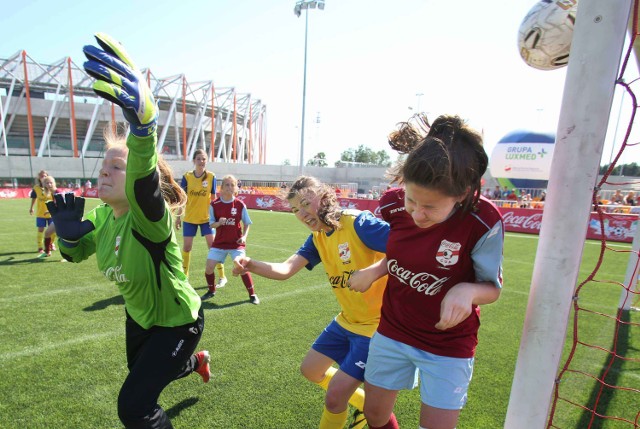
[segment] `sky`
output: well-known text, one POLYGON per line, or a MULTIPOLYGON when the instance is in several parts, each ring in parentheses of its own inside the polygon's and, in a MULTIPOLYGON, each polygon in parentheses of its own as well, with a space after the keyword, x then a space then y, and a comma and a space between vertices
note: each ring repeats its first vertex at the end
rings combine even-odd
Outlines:
MULTIPOLYGON (((386 149, 393 161, 397 157, 387 144, 387 135, 419 109, 433 118, 442 113, 457 114, 484 133, 486 150, 490 154, 498 140, 515 129, 556 132, 566 70, 539 71, 524 64, 518 53, 517 36, 520 23, 536 0, 396 0, 326 0, 325 10, 309 10, 304 162, 323 151, 332 166, 343 151, 363 145, 377 151, 386 149)), ((4 2, 0 16, 0 58, 7 58, 23 49, 37 62, 48 64, 70 56, 77 65, 83 63, 82 45, 94 44, 92 34, 104 31, 120 41, 141 68, 149 67, 157 78, 184 73, 190 82, 213 80, 216 87, 235 87, 239 93, 249 93, 267 106, 267 164, 299 163, 304 55, 305 17, 293 14, 295 0, 196 0, 170 1, 117 0, 89 5, 77 0, 4 2)), ((612 105, 613 116, 601 163, 607 163, 611 157, 613 136, 620 104, 618 95, 612 105)), ((638 162, 640 147, 623 154, 622 162, 638 162)), ((625 128, 622 122, 617 138, 618 146, 625 128)))

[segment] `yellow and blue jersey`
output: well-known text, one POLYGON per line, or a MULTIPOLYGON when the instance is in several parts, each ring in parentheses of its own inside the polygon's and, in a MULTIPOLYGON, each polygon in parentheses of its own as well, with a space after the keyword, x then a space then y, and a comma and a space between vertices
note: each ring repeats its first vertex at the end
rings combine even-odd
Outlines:
POLYGON ((311 269, 322 261, 333 291, 341 307, 341 311, 336 317, 336 322, 345 329, 356 334, 371 337, 376 330, 379 322, 382 302, 387 276, 378 279, 367 292, 361 293, 348 289, 347 282, 353 272, 369 266, 385 257, 386 243, 390 226, 367 211, 345 210, 340 217, 341 228, 327 233, 323 231, 313 232, 297 253, 309 261, 307 268, 311 269))
POLYGON ((188 197, 182 221, 198 225, 209 222, 209 208, 211 201, 211 194, 215 196, 216 186, 216 179, 214 173, 205 170, 204 174, 200 177, 196 177, 195 172, 191 171, 187 172, 183 177, 181 182, 181 186, 186 192, 188 197))
POLYGON ((37 185, 33 187, 33 188, 30 194, 30 197, 37 200, 36 209, 36 217, 41 218, 49 219, 51 216, 46 205, 46 201, 54 201, 53 193, 45 193, 45 189, 41 186, 37 185))

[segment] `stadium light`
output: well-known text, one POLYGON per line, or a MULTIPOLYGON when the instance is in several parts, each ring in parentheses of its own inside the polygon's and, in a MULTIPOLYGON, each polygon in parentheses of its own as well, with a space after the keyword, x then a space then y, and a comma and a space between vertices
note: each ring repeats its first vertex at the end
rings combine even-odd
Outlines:
POLYGON ((299 171, 301 174, 304 163, 304 142, 305 120, 306 94, 307 57, 308 24, 308 10, 316 8, 320 10, 324 10, 325 2, 324 0, 300 0, 296 2, 294 9, 294 14, 299 18, 303 9, 305 12, 305 34, 304 57, 303 84, 302 107, 301 132, 300 143, 300 152, 299 171))

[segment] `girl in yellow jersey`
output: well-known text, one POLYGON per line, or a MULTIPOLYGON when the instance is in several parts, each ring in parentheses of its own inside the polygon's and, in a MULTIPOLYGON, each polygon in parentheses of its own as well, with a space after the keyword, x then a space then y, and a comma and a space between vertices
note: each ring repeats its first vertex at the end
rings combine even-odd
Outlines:
POLYGON ((286 196, 292 211, 312 232, 300 249, 283 262, 275 263, 258 261, 245 256, 234 259, 234 274, 254 273, 261 276, 278 280, 288 279, 305 267, 310 270, 322 261, 332 289, 342 310, 317 338, 301 364, 301 372, 306 378, 327 390, 324 409, 319 425, 320 429, 343 428, 348 418, 348 403, 355 408, 350 428, 363 428, 366 424, 363 414, 364 392, 360 386, 364 379, 364 371, 368 356, 369 342, 379 323, 382 298, 386 280, 379 279, 369 291, 361 296, 349 289, 347 285, 350 276, 354 271, 368 266, 372 262, 384 259, 389 225, 367 211, 343 210, 338 203, 333 189, 314 178, 302 176, 295 181, 286 196), (334 362, 339 365, 339 370, 332 366, 334 362))
MULTIPOLYGON (((216 179, 214 173, 206 170, 206 166, 208 159, 207 153, 202 149, 197 149, 193 155, 194 170, 184 174, 181 185, 187 195, 187 201, 183 216, 176 216, 175 224, 176 230, 183 228, 183 247, 182 251, 183 263, 183 268, 185 275, 189 276, 190 256, 194 238, 200 226, 201 235, 206 238, 208 249, 211 248, 214 240, 213 231, 209 224, 209 205, 216 195, 216 179)), ((218 274, 218 282, 217 287, 223 287, 227 281, 224 272, 224 265, 219 263, 216 267, 218 274)))
POLYGON ((52 223, 50 215, 46 205, 46 201, 53 201, 53 196, 56 192, 56 183, 54 178, 48 175, 45 170, 41 170, 38 174, 37 183, 33 188, 30 194, 31 200, 31 204, 29 212, 32 216, 34 213, 34 204, 36 208, 35 212, 36 216, 38 254, 45 254, 44 243, 44 232, 46 227, 52 223))

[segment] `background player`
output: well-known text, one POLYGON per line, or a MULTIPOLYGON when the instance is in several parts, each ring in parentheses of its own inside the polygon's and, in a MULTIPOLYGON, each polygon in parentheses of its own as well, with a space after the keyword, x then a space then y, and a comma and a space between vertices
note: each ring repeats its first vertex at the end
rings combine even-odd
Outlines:
MULTIPOLYGON (((242 201, 236 198, 238 191, 238 181, 234 176, 228 175, 223 178, 219 197, 210 204, 209 218, 210 226, 216 229, 216 232, 213 245, 209 251, 205 269, 205 276, 209 290, 202 296, 203 300, 209 299, 215 296, 216 288, 214 266, 224 262, 228 254, 233 260, 239 257, 245 256, 246 240, 252 223, 245 205, 242 201)), ((259 305, 260 301, 255 291, 253 280, 250 274, 246 272, 241 278, 249 294, 249 300, 252 304, 259 305)))
MULTIPOLYGON (((176 229, 183 228, 183 246, 182 253, 184 274, 189 275, 190 257, 194 238, 199 228, 207 243, 207 249, 211 249, 213 242, 213 232, 209 223, 209 210, 210 204, 216 196, 217 183, 214 173, 206 170, 206 165, 209 158, 203 149, 197 149, 193 155, 194 170, 183 174, 181 185, 187 196, 187 201, 182 218, 177 215, 175 223, 176 229)), ((223 287, 227 281, 222 264, 218 264, 216 268, 219 276, 217 287, 223 287)))

